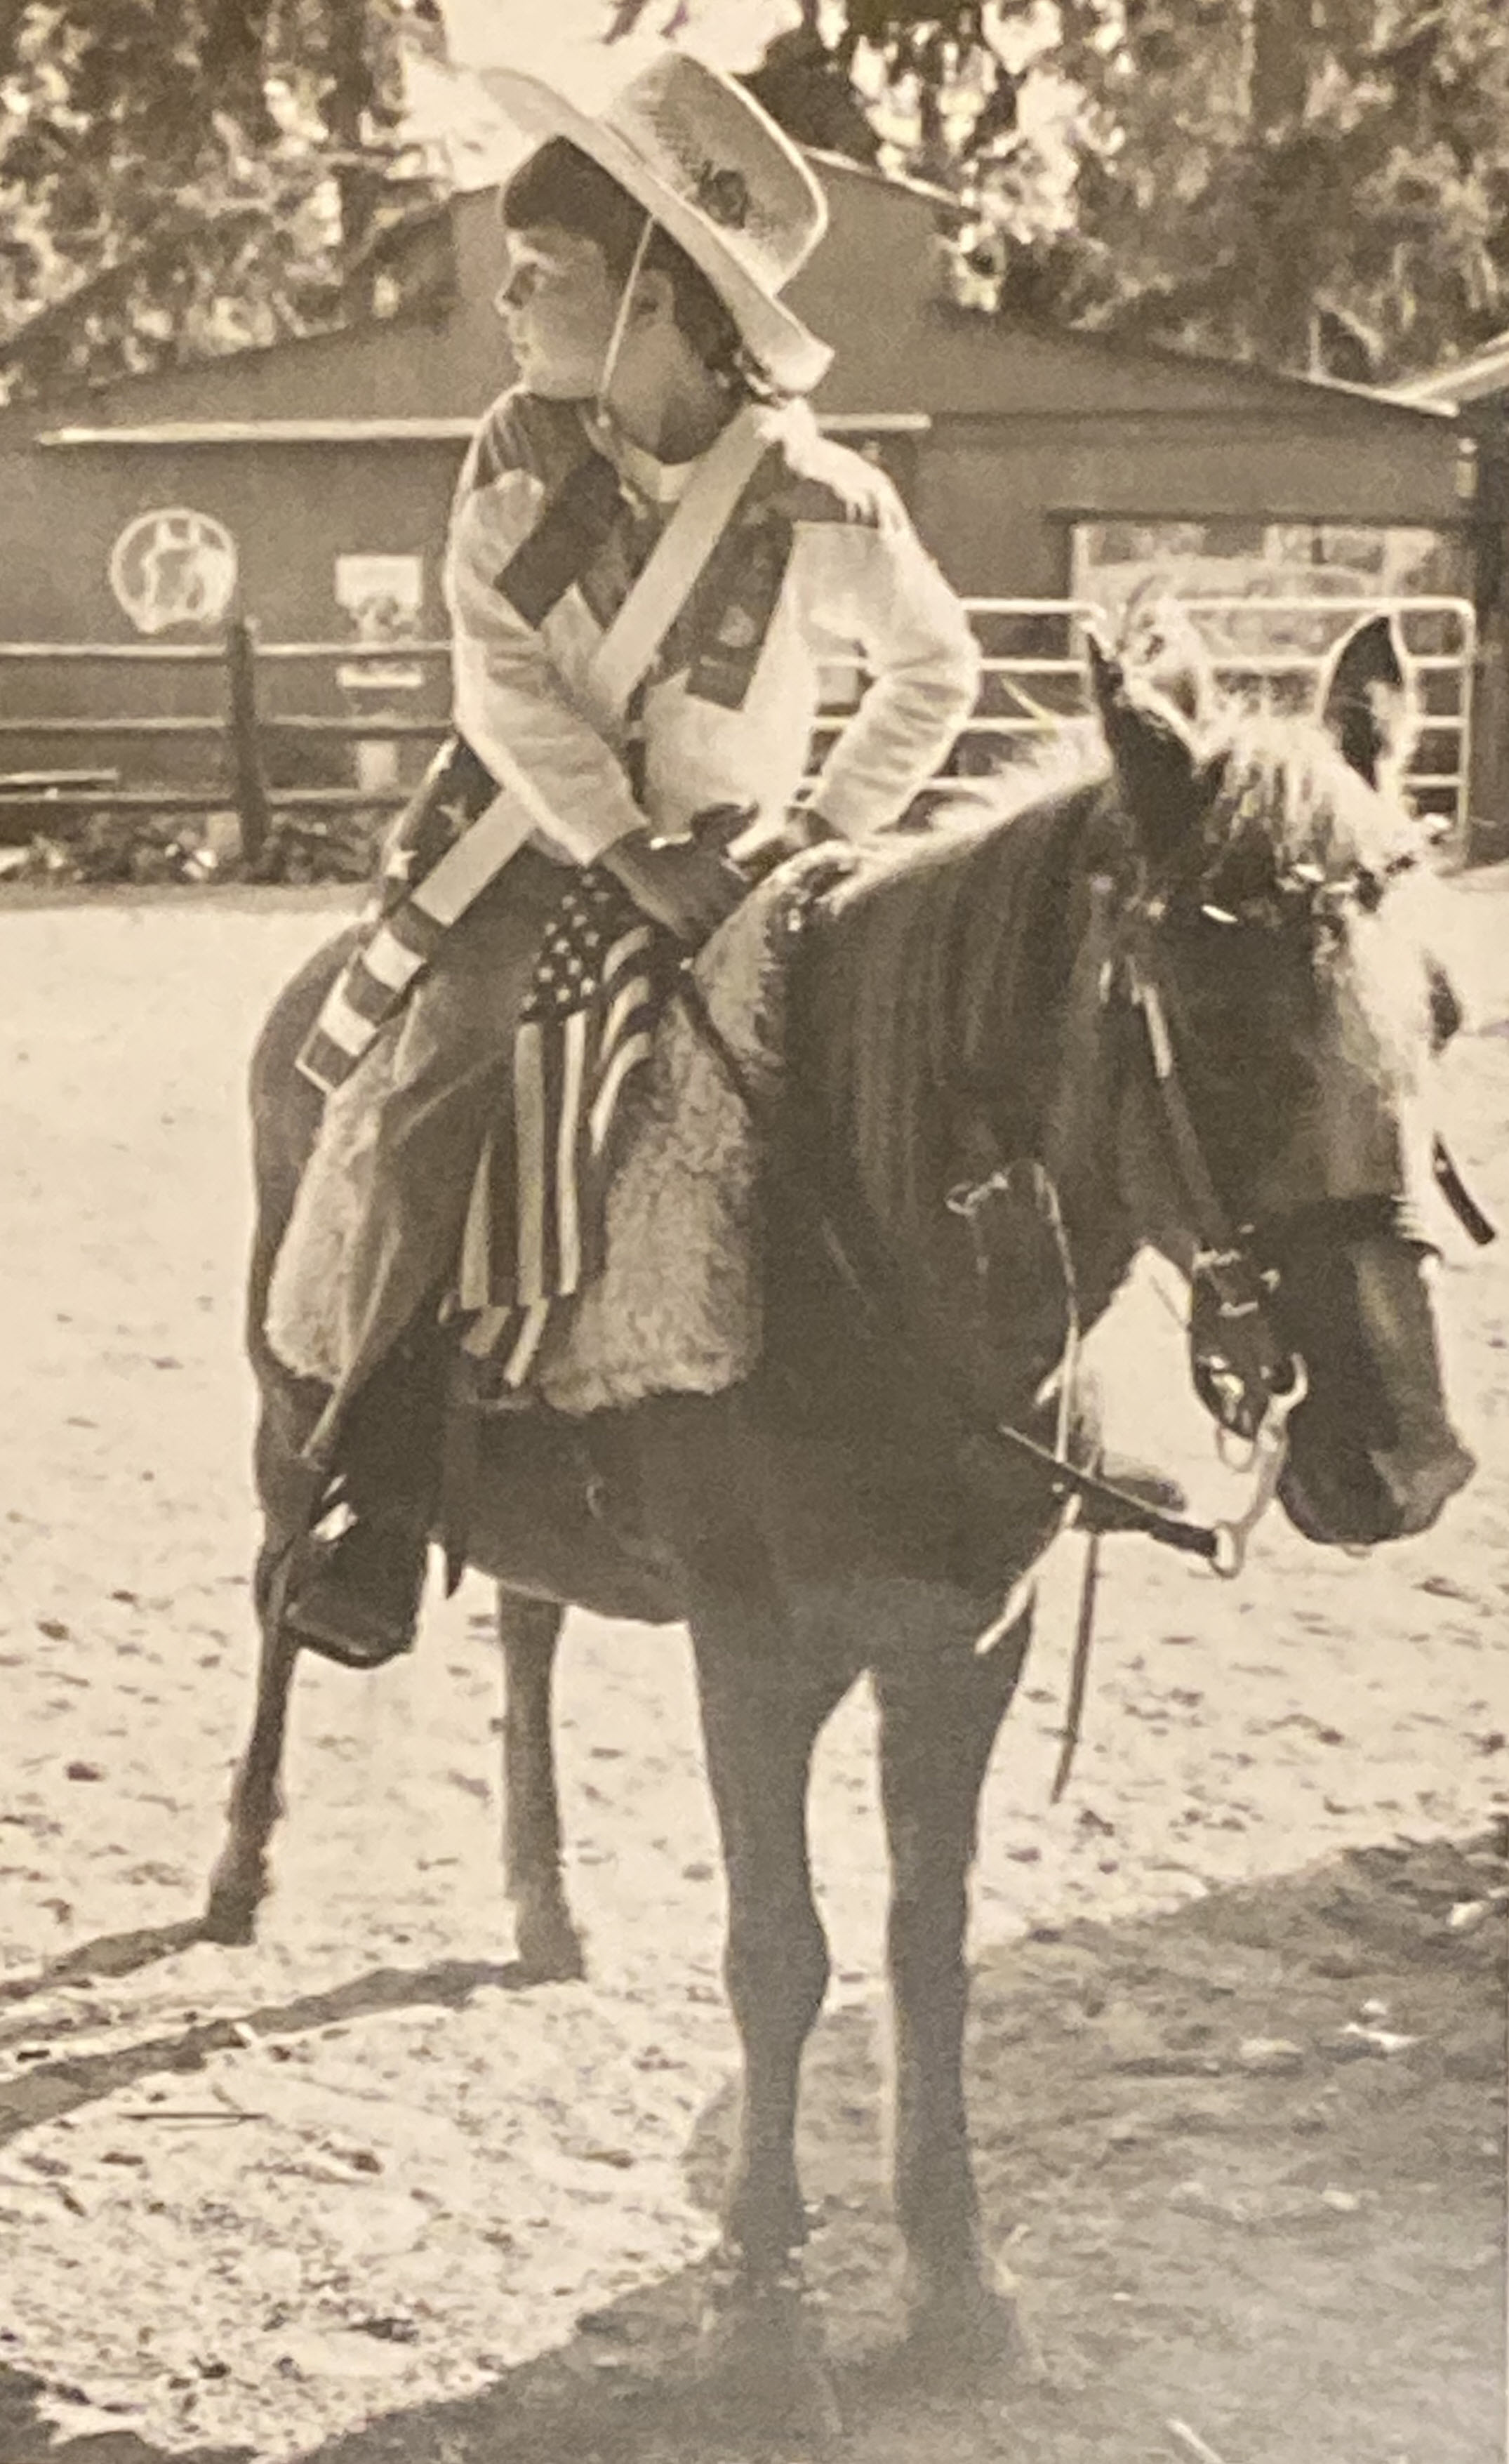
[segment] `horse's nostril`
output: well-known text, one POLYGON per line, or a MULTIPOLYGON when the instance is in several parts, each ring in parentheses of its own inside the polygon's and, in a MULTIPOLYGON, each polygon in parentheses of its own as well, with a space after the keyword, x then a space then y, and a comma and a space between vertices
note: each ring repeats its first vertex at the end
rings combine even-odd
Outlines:
POLYGON ((1478 1465, 1471 1452, 1453 1440, 1423 1462, 1407 1463, 1388 1454, 1375 1456, 1376 1469, 1399 1507, 1404 1533, 1416 1534, 1431 1529, 1449 1501, 1472 1479, 1478 1465))

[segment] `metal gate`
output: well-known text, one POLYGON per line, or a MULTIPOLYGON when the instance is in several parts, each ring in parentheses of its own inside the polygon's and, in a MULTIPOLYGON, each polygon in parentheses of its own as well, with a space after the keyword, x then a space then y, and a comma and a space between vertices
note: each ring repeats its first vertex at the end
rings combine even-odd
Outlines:
MULTIPOLYGON (((1476 627, 1472 603, 1457 597, 1211 596, 1174 593, 1179 605, 1196 622, 1220 682, 1257 708, 1298 713, 1312 708, 1321 673, 1338 640, 1363 616, 1389 612, 1398 627, 1412 689, 1415 730, 1405 784, 1413 809, 1444 832, 1466 829, 1476 627)), ((1086 600, 990 597, 966 601, 984 655, 980 699, 954 753, 952 775, 983 776, 1010 761, 1014 751, 1085 720, 1089 710, 1086 627, 1113 638, 1116 622, 1107 607, 1086 600)), ((835 668, 821 728, 823 741, 839 731, 864 682, 858 670, 835 668)))

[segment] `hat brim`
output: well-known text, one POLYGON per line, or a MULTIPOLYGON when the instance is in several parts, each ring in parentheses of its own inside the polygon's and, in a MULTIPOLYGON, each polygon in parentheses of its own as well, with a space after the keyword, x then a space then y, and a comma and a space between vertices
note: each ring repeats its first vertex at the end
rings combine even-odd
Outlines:
POLYGON ((545 81, 523 72, 491 67, 479 72, 480 82, 523 134, 539 139, 564 138, 596 162, 662 226, 706 276, 731 313, 749 350, 783 391, 803 395, 816 386, 832 363, 833 352, 775 296, 762 289, 722 240, 715 227, 655 174, 639 154, 605 122, 580 109, 545 81))

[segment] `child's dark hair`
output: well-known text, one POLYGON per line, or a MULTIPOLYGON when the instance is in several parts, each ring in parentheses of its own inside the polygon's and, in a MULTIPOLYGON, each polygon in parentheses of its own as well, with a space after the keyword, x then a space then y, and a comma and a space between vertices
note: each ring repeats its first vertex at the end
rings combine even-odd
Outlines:
MULTIPOLYGON (((552 227, 590 240, 601 248, 611 277, 621 283, 627 278, 644 228, 645 209, 588 155, 565 138, 549 140, 514 172, 502 190, 499 209, 505 229, 516 231, 552 227)), ((655 228, 645 251, 644 266, 667 274, 671 283, 676 323, 710 372, 742 393, 767 389, 753 367, 735 321, 702 271, 663 227, 655 228)))

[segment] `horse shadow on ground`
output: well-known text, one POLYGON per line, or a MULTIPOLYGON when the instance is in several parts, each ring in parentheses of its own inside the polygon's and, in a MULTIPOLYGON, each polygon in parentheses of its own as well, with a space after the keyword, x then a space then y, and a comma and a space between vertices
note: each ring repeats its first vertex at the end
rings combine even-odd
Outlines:
MULTIPOLYGON (((699 2363, 710 2272, 705 2262, 686 2268, 580 2316, 571 2342, 504 2374, 474 2396, 415 2405, 322 2442, 300 2455, 302 2464, 707 2464, 711 2457, 804 2454, 800 2424, 752 2421, 738 2398, 707 2383, 699 2363)), ((817 2031, 807 2062, 814 2115, 802 2136, 807 2185, 820 2238, 830 2222, 842 2222, 842 2262, 816 2260, 812 2273, 820 2299, 842 2303, 849 2349, 837 2353, 836 2385, 846 2429, 894 2393, 895 2336, 885 2334, 869 2355, 856 2352, 849 2286, 885 2275, 884 2246, 900 2248, 882 2211, 882 2044, 877 2015, 855 2008, 833 2015, 817 2031), (824 2180, 841 2169, 847 2188, 824 2191, 824 2180)), ((237 2026, 278 2035, 418 2000, 466 2001, 480 1986, 514 1982, 508 1969, 452 1963, 417 1972, 377 1971, 333 1991, 237 2021, 214 2021, 119 2054, 47 2065, 53 2088, 69 2105, 37 2095, 28 2115, 0 2112, 0 2139, 153 2071, 195 2069, 207 2052, 237 2041, 237 2026)), ((0 2329, 0 2456, 6 2464, 169 2464, 164 2453, 126 2428, 69 2438, 42 2419, 42 2381, 4 2365, 4 2332, 0 2329)), ((736 2097, 731 2080, 712 2100, 696 2123, 685 2161, 689 2194, 712 2218, 733 2145, 736 2097)), ((249 2448, 218 2445, 176 2450, 171 2464, 244 2464, 249 2448)), ((34 2074, 11 2087, 45 2091, 49 2081, 34 2074)))
MULTIPOLYGON (((1129 2463, 1170 2453, 1170 2430, 1200 2422, 1214 2452, 1306 2464, 1316 2455, 1430 2452, 1436 2464, 1475 2464, 1497 2448, 1501 2408, 1504 1949, 1490 1912, 1509 1899, 1509 1823, 1487 1841, 1354 1851, 1294 1878, 1218 1892, 1173 1914, 1108 1926, 1077 1922, 990 1951, 975 1968, 970 2081, 986 2241, 1021 2267, 1028 2338, 1048 2359, 978 2376, 926 2374, 899 2336, 898 2241, 887 2213, 882 2128, 886 2028, 878 2007, 848 2007, 820 2022, 808 2050, 800 2154, 816 2227, 807 2272, 828 2340, 843 2455, 871 2464, 1129 2463), (1347 2014, 1388 2003, 1399 2050, 1370 2048, 1347 2014)), ((696 2264, 579 2318, 571 2340, 464 2397, 392 2410, 304 2452, 299 2464, 711 2464, 807 2454, 801 2436, 701 2380, 696 2364, 709 2271, 696 2264)), ((40 2417, 38 2382, 0 2368, 0 2454, 7 2464, 168 2464, 128 2428, 61 2441, 40 2417)), ((387 1970, 255 2020, 269 2029, 450 1993, 458 2002, 499 1973, 452 1966, 404 1975, 387 1970)), ((698 2119, 686 2156, 689 2193, 712 2214, 733 2135, 733 2090, 725 2087, 698 2119)), ((247 2448, 201 2447, 173 2464, 235 2464, 247 2448)), ((116 2058, 164 2068, 161 2046, 116 2058)))
MULTIPOLYGON (((216 2016, 115 2049, 38 2060, 28 2071, 0 2086, 0 2148, 29 2128, 77 2111, 152 2075, 197 2072, 210 2055, 267 2038, 283 2038, 394 2010, 431 2004, 459 2010, 481 1989, 524 1990, 532 1980, 520 1963, 445 1960, 416 1969, 386 1968, 371 1970, 341 1985, 232 2016, 216 2016)), ((52 1987, 128 1974, 203 1938, 198 1924, 182 1924, 102 1938, 77 1947, 49 1969, 9 1990, 11 2002, 34 1997, 52 1987)), ((40 2039, 58 2031, 55 2018, 34 2031, 40 2039)), ((14 2027, 0 2031, 0 2043, 16 2038, 14 2027)))
POLYGON ((33 1974, 0 1981, 0 2010, 28 2002, 60 1987, 85 1984, 101 1979, 120 1979, 194 1946, 204 1938, 202 1919, 191 1919, 96 1938, 77 1945, 33 1974))

